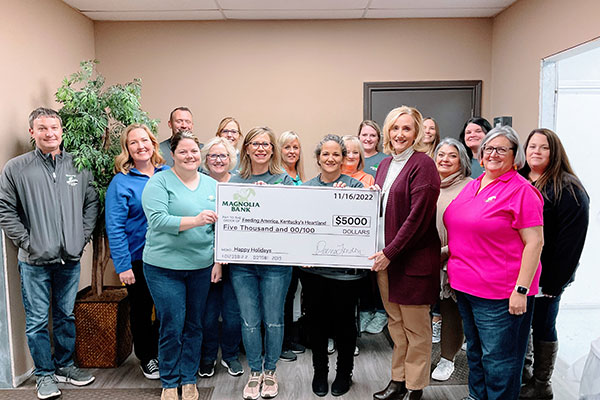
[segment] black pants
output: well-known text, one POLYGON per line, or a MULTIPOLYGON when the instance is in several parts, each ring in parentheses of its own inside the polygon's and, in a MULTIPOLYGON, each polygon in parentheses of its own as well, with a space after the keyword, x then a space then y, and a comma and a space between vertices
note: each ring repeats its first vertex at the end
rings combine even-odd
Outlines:
POLYGON ((295 335, 293 320, 293 308, 295 296, 297 290, 300 273, 299 267, 294 266, 292 269, 292 276, 286 297, 284 307, 284 332, 283 345, 282 347, 283 351, 290 349, 293 342, 297 342, 296 333, 295 335))
POLYGON ((357 334, 356 323, 356 308, 358 297, 359 280, 339 280, 327 278, 320 275, 302 271, 301 279, 303 286, 304 302, 308 319, 308 331, 313 357, 313 365, 316 370, 328 368, 328 357, 327 352, 328 332, 330 332, 335 340, 338 353, 337 360, 337 367, 338 373, 351 373, 353 368, 353 360, 357 334))
POLYGON ((127 285, 128 297, 130 305, 130 323, 134 346, 134 351, 137 358, 144 364, 158 356, 158 349, 159 325, 158 320, 152 321, 152 312, 154 304, 147 285, 143 270, 143 264, 142 260, 132 261, 132 268, 135 278, 135 283, 131 285, 127 285))

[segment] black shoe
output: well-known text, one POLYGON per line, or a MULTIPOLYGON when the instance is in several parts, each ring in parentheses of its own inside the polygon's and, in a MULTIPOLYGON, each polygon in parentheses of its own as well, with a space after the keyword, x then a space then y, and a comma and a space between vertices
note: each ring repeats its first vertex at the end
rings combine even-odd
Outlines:
POLYGON ((312 382, 312 389, 315 394, 320 397, 326 396, 329 390, 328 381, 328 371, 315 371, 314 376, 312 382))
POLYGON ((376 400, 401 400, 408 391, 405 385, 405 381, 394 381, 392 379, 384 390, 374 393, 373 398, 376 400))
POLYGON ((410 392, 409 390, 409 395, 407 396, 407 400, 420 400, 423 394, 423 390, 411 390, 410 392))
POLYGON ((201 362, 199 367, 198 374, 200 377, 205 378, 212 377, 214 374, 215 370, 214 368, 216 361, 210 361, 208 362, 201 362))
POLYGON ((340 396, 348 392, 352 383, 351 374, 343 373, 338 372, 335 379, 332 384, 331 388, 331 392, 333 396, 340 396))
POLYGON ((283 350, 280 355, 280 360, 287 362, 292 362, 297 360, 297 356, 296 355, 292 350, 286 349, 287 350, 283 350))
POLYGON ((160 379, 160 375, 158 365, 158 360, 156 359, 152 359, 145 363, 141 363, 140 367, 145 377, 152 380, 160 379))
POLYGON ((298 343, 292 342, 290 346, 290 349, 293 353, 298 354, 304 354, 306 347, 298 343))

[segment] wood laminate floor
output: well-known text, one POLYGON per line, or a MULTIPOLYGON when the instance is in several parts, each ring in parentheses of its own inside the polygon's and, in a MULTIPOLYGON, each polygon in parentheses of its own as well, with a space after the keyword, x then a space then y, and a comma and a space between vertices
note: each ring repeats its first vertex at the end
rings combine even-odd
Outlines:
MULTIPOLYGON (((334 397, 330 394, 322 399, 361 400, 370 400, 374 392, 383 389, 389 380, 392 350, 384 334, 373 335, 365 334, 358 340, 360 355, 355 358, 355 364, 352 388, 345 396, 334 397)), ((299 354, 296 362, 278 362, 277 369, 280 386, 279 400, 319 399, 311 390, 312 371, 311 354, 308 349, 304 354, 299 354)), ((96 381, 88 387, 101 388, 160 388, 160 381, 145 380, 140 370, 137 359, 132 354, 125 363, 118 368, 112 369, 96 369, 91 371, 96 377, 96 381)), ((198 386, 214 387, 212 400, 220 400, 241 399, 242 390, 247 380, 248 372, 239 377, 231 377, 218 362, 213 378, 198 378, 198 386)), ((429 386, 424 391, 423 400, 460 400, 468 395, 467 385, 446 385, 444 386, 429 386)), ((562 400, 576 398, 567 395, 555 384, 555 400, 562 400)), ((336 352, 330 358, 330 368, 329 379, 330 385, 335 376, 335 366, 336 352)), ((35 381, 33 377, 19 388, 35 391, 35 381)), ((246 359, 242 359, 242 363, 247 370, 246 359)))

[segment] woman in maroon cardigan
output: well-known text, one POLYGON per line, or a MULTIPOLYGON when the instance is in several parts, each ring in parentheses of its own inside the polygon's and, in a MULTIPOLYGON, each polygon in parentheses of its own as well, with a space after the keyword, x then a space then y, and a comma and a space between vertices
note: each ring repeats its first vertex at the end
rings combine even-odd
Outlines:
POLYGON ((379 238, 379 251, 371 257, 374 261, 373 270, 378 271, 378 283, 383 302, 389 318, 388 328, 394 343, 391 380, 387 387, 373 396, 377 400, 400 399, 408 392, 407 399, 416 400, 421 398, 423 390, 429 383, 431 351, 431 325, 429 313, 430 305, 434 304, 439 293, 440 242, 435 221, 436 205, 440 190, 440 179, 434 162, 423 150, 421 143, 422 137, 422 117, 418 109, 402 106, 391 111, 386 117, 383 129, 384 151, 392 156, 383 160, 378 168, 375 183, 382 190, 382 207, 379 238))

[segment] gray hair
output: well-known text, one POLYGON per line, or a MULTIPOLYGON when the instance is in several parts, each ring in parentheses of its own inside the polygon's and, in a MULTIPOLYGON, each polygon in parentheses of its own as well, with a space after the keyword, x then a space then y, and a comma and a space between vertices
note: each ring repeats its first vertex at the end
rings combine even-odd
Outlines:
POLYGON ((509 126, 502 126, 491 129, 482 140, 478 153, 479 160, 483 159, 485 145, 492 140, 500 136, 505 137, 511 144, 514 156, 514 164, 517 168, 517 170, 522 168, 525 164, 526 160, 525 154, 519 140, 519 136, 515 130, 509 126))
POLYGON ((203 167, 208 171, 210 171, 208 164, 208 154, 212 147, 219 144, 224 146, 228 154, 229 158, 229 171, 235 169, 237 162, 237 154, 234 147, 228 139, 218 136, 216 136, 203 146, 201 150, 201 155, 203 163, 203 167))
POLYGON ((446 137, 439 142, 434 151, 435 158, 437 158, 437 154, 441 147, 445 145, 453 146, 458 151, 459 155, 460 166, 460 170, 463 176, 467 177, 471 175, 471 160, 468 154, 466 149, 462 143, 456 139, 450 137, 446 137))
POLYGON ((29 127, 33 130, 33 126, 34 120, 40 117, 49 117, 58 119, 62 129, 62 120, 60 116, 57 111, 54 110, 49 108, 39 107, 31 112, 29 116, 29 127))
POLYGON ((333 134, 328 134, 319 142, 316 148, 314 153, 316 157, 318 163, 318 158, 320 157, 322 149, 324 143, 331 141, 333 141, 339 144, 341 148, 343 157, 346 157, 347 153, 347 149, 344 142, 340 136, 333 134))

